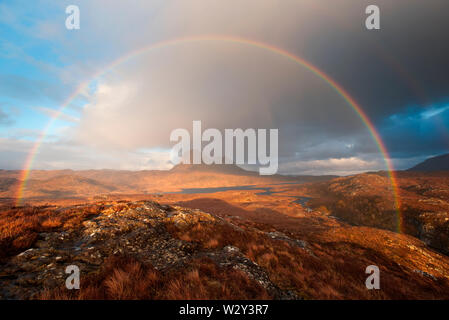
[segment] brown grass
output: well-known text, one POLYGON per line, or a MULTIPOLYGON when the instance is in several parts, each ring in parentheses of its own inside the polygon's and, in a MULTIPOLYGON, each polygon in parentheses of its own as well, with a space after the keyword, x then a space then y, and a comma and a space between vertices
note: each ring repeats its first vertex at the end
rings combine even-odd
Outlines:
POLYGON ((0 208, 0 260, 4 259, 9 256, 14 255, 31 247, 37 239, 39 233, 46 232, 61 228, 66 229, 77 228, 88 217, 97 213, 100 207, 96 205, 76 207, 57 210, 58 208, 51 206, 41 206, 37 207, 27 206, 18 207, 10 206, 4 206, 0 208))
POLYGON ((111 257, 105 263, 97 275, 92 275, 81 281, 81 290, 68 290, 62 287, 54 290, 45 290, 39 298, 44 299, 121 299, 129 300, 142 299, 187 299, 191 300, 206 299, 271 299, 266 291, 242 272, 231 268, 220 268, 212 260, 195 260, 185 268, 165 273, 161 272, 130 257, 111 257))
MULTIPOLYGON (((252 228, 256 224, 240 219, 231 219, 232 223, 239 226, 243 231, 226 224, 200 223, 186 230, 181 230, 172 225, 166 226, 173 236, 196 243, 201 249, 221 248, 228 245, 236 246, 249 258, 267 271, 271 281, 284 290, 294 291, 298 296, 309 299, 440 299, 449 296, 445 288, 449 285, 447 280, 441 279, 436 282, 432 282, 407 269, 401 267, 390 257, 390 253, 383 243, 382 237, 387 237, 382 231, 374 229, 341 228, 338 233, 338 237, 328 234, 312 233, 307 236, 313 256, 309 251, 284 241, 274 240, 252 228), (367 290, 365 286, 366 275, 365 267, 372 264, 381 266, 381 284, 382 290, 367 290), (335 237, 335 242, 328 241, 335 237)), ((403 239, 400 235, 387 234, 406 247, 411 239, 403 239)), ((409 260, 402 260, 401 264, 414 264, 409 260)), ((299 221, 294 225, 298 228, 303 227, 299 221)), ((292 238, 296 237, 295 233, 286 232, 292 238)), ((398 247, 396 253, 404 250, 398 247)), ((421 259, 425 256, 416 259, 421 259)))
MULTIPOLYGON (((448 270, 447 257, 437 255, 426 248, 417 240, 409 237, 371 228, 352 227, 344 225, 327 229, 317 218, 297 219, 280 215, 261 215, 241 209, 238 213, 242 217, 238 219, 227 213, 234 209, 219 201, 206 200, 203 205, 218 204, 206 211, 212 212, 216 208, 227 211, 222 216, 235 225, 216 222, 201 222, 181 230, 171 223, 166 224, 167 230, 175 237, 195 244, 195 248, 201 250, 218 250, 228 245, 236 246, 250 259, 266 270, 272 282, 282 289, 294 291, 298 296, 309 299, 449 299, 448 280, 443 278, 432 280, 412 271, 417 269, 432 273, 432 269, 427 267, 429 261, 442 270, 448 270), (381 290, 367 290, 365 286, 365 267, 372 264, 377 265, 381 268, 381 290), (304 240, 309 243, 307 250, 285 241, 271 239, 261 231, 271 231, 275 229, 283 232, 291 238, 304 240), (409 245, 414 246, 420 250, 410 251, 409 245), (321 224, 321 228, 315 228, 315 224, 321 224)), ((195 260, 179 268, 162 272, 129 257, 112 257, 103 265, 98 273, 82 278, 81 291, 69 291, 64 288, 44 292, 41 297, 47 299, 258 299, 269 298, 266 291, 240 271, 229 268, 220 268, 211 260, 195 260)), ((32 246, 39 233, 58 228, 76 228, 87 217, 98 212, 102 205, 93 205, 89 207, 74 207, 61 210, 55 207, 34 207, 7 208, 0 213, 0 254, 6 256, 22 251, 32 246)), ((202 203, 196 200, 195 206, 202 203)))

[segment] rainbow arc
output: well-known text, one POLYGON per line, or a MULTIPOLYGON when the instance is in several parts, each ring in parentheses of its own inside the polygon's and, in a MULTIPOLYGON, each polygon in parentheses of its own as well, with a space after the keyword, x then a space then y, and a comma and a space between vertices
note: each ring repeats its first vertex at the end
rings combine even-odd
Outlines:
POLYGON ((397 181, 392 163, 386 147, 374 125, 362 108, 346 90, 334 80, 324 72, 304 59, 285 50, 263 42, 238 37, 219 35, 206 35, 204 36, 199 36, 180 38, 159 42, 150 45, 131 52, 119 58, 104 68, 97 72, 87 81, 80 84, 76 89, 64 102, 47 124, 33 146, 28 155, 20 177, 20 183, 16 195, 16 205, 20 205, 22 199, 35 157, 50 128, 59 117, 66 107, 86 89, 91 82, 107 72, 121 64, 142 54, 154 50, 188 43, 207 42, 226 42, 250 46, 269 51, 285 58, 305 68, 324 81, 340 95, 355 112, 369 131, 372 137, 384 159, 392 189, 397 216, 397 231, 402 233, 402 220, 400 210, 400 200, 397 181))

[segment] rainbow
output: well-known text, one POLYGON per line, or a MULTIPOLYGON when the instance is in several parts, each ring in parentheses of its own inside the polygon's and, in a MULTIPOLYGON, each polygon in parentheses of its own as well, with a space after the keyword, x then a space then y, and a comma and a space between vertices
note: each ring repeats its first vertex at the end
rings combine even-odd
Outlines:
POLYGON ((285 50, 263 42, 233 36, 213 35, 207 35, 203 36, 198 36, 179 38, 158 42, 131 52, 119 58, 96 73, 88 80, 80 84, 76 89, 63 103, 41 133, 27 157, 23 170, 21 171, 20 182, 16 195, 16 205, 20 205, 33 162, 44 139, 48 131, 64 110, 72 101, 86 89, 90 82, 117 66, 141 54, 152 50, 189 43, 202 42, 226 42, 250 46, 266 50, 286 58, 295 63, 304 67, 331 86, 349 105, 356 113, 368 129, 384 159, 388 172, 394 198, 394 204, 397 215, 397 231, 402 233, 402 218, 400 212, 400 200, 397 181, 392 163, 389 156, 387 149, 375 127, 361 107, 347 91, 328 75, 309 62, 285 50))

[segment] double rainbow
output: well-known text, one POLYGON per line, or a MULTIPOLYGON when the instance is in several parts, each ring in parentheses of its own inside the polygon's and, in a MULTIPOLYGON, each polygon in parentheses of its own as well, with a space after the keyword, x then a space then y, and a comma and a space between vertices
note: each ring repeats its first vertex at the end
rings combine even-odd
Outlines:
POLYGON ((285 50, 263 42, 238 37, 217 35, 207 35, 205 36, 200 36, 180 38, 155 43, 124 55, 96 73, 87 81, 82 83, 63 103, 41 133, 28 155, 20 177, 20 183, 16 195, 16 205, 20 205, 33 162, 44 139, 50 128, 69 104, 86 89, 90 82, 115 67, 141 54, 152 50, 189 43, 204 42, 226 42, 250 46, 266 50, 288 59, 297 64, 304 67, 323 80, 331 86, 348 104, 356 113, 368 129, 384 159, 388 172, 394 199, 394 204, 397 216, 397 231, 402 233, 402 221, 400 211, 400 201, 397 182, 395 175, 393 166, 386 148, 379 134, 374 125, 360 106, 350 95, 347 91, 329 76, 309 62, 285 50))

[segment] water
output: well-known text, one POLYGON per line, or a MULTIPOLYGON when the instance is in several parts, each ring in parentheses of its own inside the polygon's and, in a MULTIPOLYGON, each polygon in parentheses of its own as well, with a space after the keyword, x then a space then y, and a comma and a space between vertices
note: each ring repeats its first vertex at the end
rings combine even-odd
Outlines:
POLYGON ((306 204, 307 204, 308 201, 312 199, 313 198, 301 196, 295 198, 298 198, 292 202, 297 203, 306 208, 308 208, 306 204))
POLYGON ((210 193, 214 193, 233 190, 260 190, 264 191, 256 194, 261 195, 269 195, 274 193, 270 187, 258 187, 254 185, 247 185, 243 186, 221 187, 199 188, 183 188, 181 191, 177 192, 172 192, 170 193, 181 194, 195 194, 210 193))
MULTIPOLYGON (((278 194, 284 191, 273 191, 273 187, 259 187, 255 185, 245 185, 243 186, 220 187, 198 188, 184 188, 178 192, 169 192, 169 194, 201 194, 214 193, 235 190, 247 191, 248 190, 262 190, 255 195, 269 195, 278 194)), ((306 205, 308 201, 313 198, 301 196, 297 196, 296 199, 291 202, 297 203, 304 207, 304 208, 308 209, 310 208, 306 205)), ((289 197, 293 196, 282 195, 278 195, 280 196, 289 197)))

